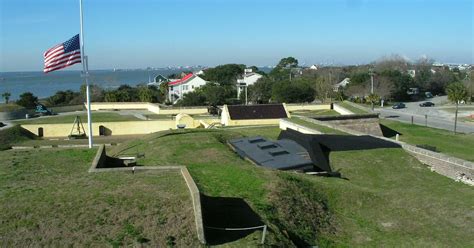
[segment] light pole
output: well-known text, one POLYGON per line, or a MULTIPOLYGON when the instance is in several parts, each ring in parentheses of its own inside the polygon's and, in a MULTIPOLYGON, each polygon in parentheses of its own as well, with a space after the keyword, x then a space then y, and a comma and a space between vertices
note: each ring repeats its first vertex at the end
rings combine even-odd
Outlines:
POLYGON ((373 112, 374 108, 374 98, 373 100, 374 94, 374 79, 373 79, 375 72, 374 74, 373 69, 369 69, 369 74, 371 77, 371 108, 373 112))

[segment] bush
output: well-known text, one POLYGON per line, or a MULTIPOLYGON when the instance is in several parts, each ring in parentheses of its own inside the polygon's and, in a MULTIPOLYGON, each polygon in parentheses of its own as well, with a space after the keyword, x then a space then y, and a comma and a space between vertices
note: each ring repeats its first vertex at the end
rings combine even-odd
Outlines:
POLYGON ((20 95, 20 99, 16 101, 17 104, 26 108, 35 108, 38 98, 35 96, 30 92, 26 92, 20 95))
POLYGON ((272 97, 274 101, 282 103, 284 102, 287 103, 308 102, 312 102, 314 100, 315 92, 313 88, 311 87, 309 83, 303 80, 295 80, 293 81, 282 81, 274 84, 272 91, 272 97))

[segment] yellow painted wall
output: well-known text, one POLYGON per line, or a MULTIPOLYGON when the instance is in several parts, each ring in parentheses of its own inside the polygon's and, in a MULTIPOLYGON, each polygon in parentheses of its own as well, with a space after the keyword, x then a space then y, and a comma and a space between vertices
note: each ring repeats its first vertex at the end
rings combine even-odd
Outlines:
POLYGON ((169 109, 165 108, 161 108, 159 114, 172 115, 180 114, 180 113, 192 115, 201 114, 208 114, 207 109, 207 108, 202 107, 204 108, 171 108, 169 109))
MULTIPOLYGON (((145 134, 172 129, 176 129, 176 122, 173 120, 158 120, 156 121, 137 121, 115 122, 101 122, 93 123, 93 135, 98 137, 99 133, 99 126, 103 126, 111 131, 111 135, 124 135, 141 134, 145 134)), ((69 135, 72 128, 72 124, 28 124, 26 125, 20 125, 24 128, 37 135, 38 135, 38 128, 43 127, 43 137, 66 137, 69 135)), ((88 132, 87 125, 83 125, 87 134, 88 132)))
POLYGON ((229 120, 227 126, 238 126, 257 125, 279 125, 280 119, 252 119, 250 120, 229 120))
POLYGON ((330 109, 330 104, 286 104, 286 109, 289 111, 301 111, 305 110, 309 111, 314 110, 323 110, 330 109))
MULTIPOLYGON (((95 102, 91 104, 91 111, 104 110, 127 110, 138 109, 147 110, 156 114, 172 115, 176 115, 180 113, 193 115, 194 114, 207 114, 207 107, 185 108, 161 108, 158 104, 139 102, 115 102, 111 103, 107 102, 95 102)), ((87 105, 85 104, 85 105, 87 109, 87 105)))

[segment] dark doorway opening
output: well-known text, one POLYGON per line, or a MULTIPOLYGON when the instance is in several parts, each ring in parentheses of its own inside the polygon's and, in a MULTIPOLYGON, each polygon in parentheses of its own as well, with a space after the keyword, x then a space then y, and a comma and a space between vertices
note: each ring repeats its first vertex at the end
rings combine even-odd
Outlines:
POLYGON ((39 128, 38 129, 38 137, 43 137, 44 133, 43 135, 43 128, 41 127, 39 128))
POLYGON ((264 225, 259 215, 241 198, 221 197, 213 197, 202 195, 203 218, 205 229, 206 239, 209 245, 216 245, 223 244, 237 240, 247 236, 258 230, 242 230, 232 231, 220 230, 218 229, 231 228, 244 228, 260 226, 264 225))

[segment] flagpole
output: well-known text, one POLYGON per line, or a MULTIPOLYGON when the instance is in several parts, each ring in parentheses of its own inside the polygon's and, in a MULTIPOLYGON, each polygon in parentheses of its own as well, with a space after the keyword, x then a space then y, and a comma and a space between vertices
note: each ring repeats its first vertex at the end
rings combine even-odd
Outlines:
POLYGON ((92 148, 93 143, 92 130, 91 110, 89 82, 88 79, 89 75, 88 68, 88 63, 87 56, 85 56, 84 48, 83 27, 83 17, 82 4, 82 0, 79 0, 80 4, 80 43, 81 57, 81 61, 83 66, 83 70, 82 75, 85 79, 86 83, 86 93, 87 107, 88 129, 88 138, 89 148, 92 148))

